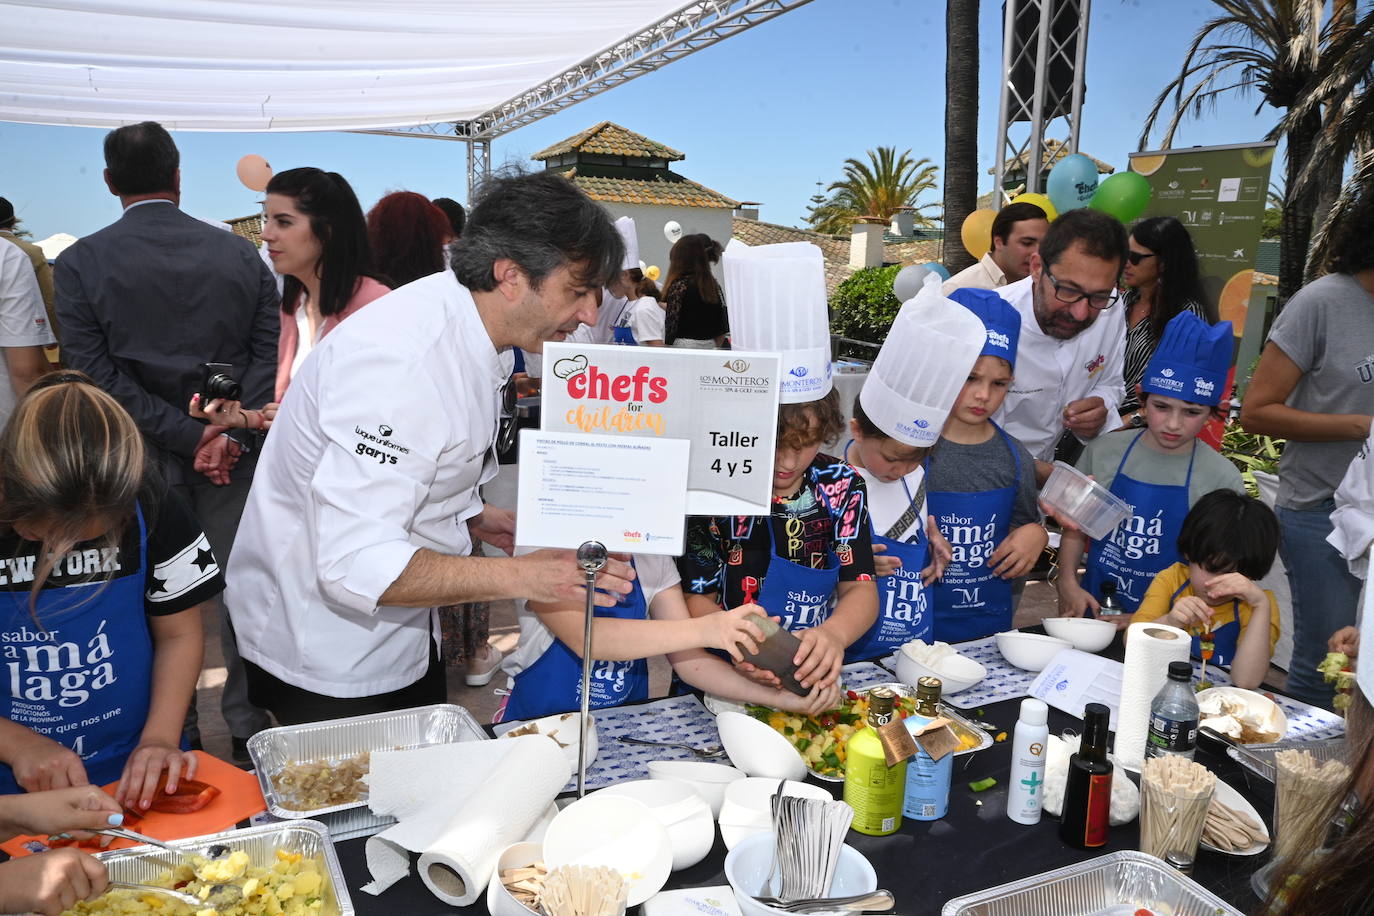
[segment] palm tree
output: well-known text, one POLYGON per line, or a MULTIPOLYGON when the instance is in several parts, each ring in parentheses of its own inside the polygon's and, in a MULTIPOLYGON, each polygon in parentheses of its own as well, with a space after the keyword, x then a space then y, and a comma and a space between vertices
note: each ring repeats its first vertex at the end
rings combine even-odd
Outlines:
MULTIPOLYGON (((946 0, 946 88, 944 194, 943 215, 947 240, 952 231, 957 232, 967 215, 976 208, 978 174, 977 170, 978 80, 979 56, 978 40, 979 0, 946 0)), ((972 264, 974 260, 961 244, 946 244, 943 249, 945 265, 953 274, 972 264)))
MULTIPOLYGON (((810 208, 807 217, 808 223, 819 232, 841 234, 849 232, 854 222, 862 218, 890 219, 899 209, 916 206, 916 200, 921 193, 936 188, 937 167, 925 158, 912 160, 909 149, 898 156, 894 147, 881 147, 867 151, 868 164, 853 158, 845 160, 844 178, 831 184, 827 189, 829 196, 821 203, 810 208)), ((936 204, 927 204, 916 208, 916 224, 922 226, 933 226, 932 218, 921 211, 936 204)))
POLYGON ((1332 29, 1321 24, 1325 0, 1210 0, 1222 14, 1206 22, 1193 39, 1178 74, 1158 96, 1143 127, 1139 149, 1150 148, 1150 134, 1162 110, 1173 100, 1173 114, 1158 147, 1170 147, 1181 119, 1210 110, 1224 94, 1259 95, 1256 115, 1268 104, 1288 114, 1275 131, 1286 139, 1285 189, 1286 197, 1280 236, 1279 304, 1283 303, 1301 286, 1316 202, 1316 183, 1301 184, 1298 180, 1307 166, 1325 116, 1320 104, 1305 105, 1332 29), (1303 114, 1295 116, 1300 105, 1303 114))

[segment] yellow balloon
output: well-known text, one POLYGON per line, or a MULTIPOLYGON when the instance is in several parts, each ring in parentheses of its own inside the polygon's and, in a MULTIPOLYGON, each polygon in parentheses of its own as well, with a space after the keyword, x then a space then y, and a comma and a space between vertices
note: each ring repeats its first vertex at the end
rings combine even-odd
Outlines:
POLYGON ((997 215, 995 211, 988 209, 979 209, 970 213, 962 224, 960 232, 962 242, 970 255, 980 260, 991 248, 992 242, 991 231, 992 225, 997 215))
POLYGON ((1048 196, 1040 193, 1028 192, 1017 196, 1010 203, 1028 203, 1041 208, 1045 213, 1049 221, 1056 219, 1058 214, 1056 209, 1048 196))
POLYGON ((659 278, 661 274, 659 266, 655 265, 652 265, 644 270, 644 276, 650 280, 656 282, 659 278))

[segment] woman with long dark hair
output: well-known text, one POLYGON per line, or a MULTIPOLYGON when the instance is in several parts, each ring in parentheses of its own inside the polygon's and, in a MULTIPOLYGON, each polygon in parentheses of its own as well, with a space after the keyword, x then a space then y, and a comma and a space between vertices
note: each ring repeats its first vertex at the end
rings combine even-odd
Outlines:
POLYGON ((1144 219, 1130 231, 1128 256, 1123 275, 1123 285, 1128 287, 1123 299, 1126 309, 1127 337, 1123 374, 1126 396, 1119 409, 1123 419, 1129 420, 1141 410, 1138 389, 1143 373, 1162 337, 1165 326, 1181 311, 1192 311, 1211 325, 1218 321, 1217 306, 1209 301, 1203 290, 1194 246, 1187 229, 1176 218, 1164 216, 1144 219))
POLYGON ((670 346, 688 348, 711 349, 722 345, 728 330, 723 293, 711 270, 712 265, 719 262, 723 250, 721 245, 705 234, 683 235, 670 250, 669 265, 664 287, 666 302, 665 342, 670 346))
POLYGON ((442 270, 445 265, 444 246, 453 234, 448 217, 425 196, 412 191, 397 191, 382 197, 367 214, 367 234, 377 272, 396 288, 442 270))

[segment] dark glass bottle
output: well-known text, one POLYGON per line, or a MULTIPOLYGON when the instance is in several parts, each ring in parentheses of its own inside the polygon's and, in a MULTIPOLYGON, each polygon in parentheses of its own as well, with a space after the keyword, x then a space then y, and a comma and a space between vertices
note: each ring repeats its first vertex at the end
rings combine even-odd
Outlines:
POLYGON ((1108 580, 1103 582, 1100 587, 1100 596, 1098 617, 1115 617, 1126 613, 1125 608, 1117 598, 1117 585, 1115 581, 1108 580))
POLYGON ((1084 716, 1084 730, 1079 751, 1070 757, 1059 836, 1065 843, 1078 848, 1089 849, 1101 847, 1106 843, 1108 834, 1113 766, 1107 759, 1107 747, 1110 712, 1106 705, 1091 703, 1086 706, 1084 716))

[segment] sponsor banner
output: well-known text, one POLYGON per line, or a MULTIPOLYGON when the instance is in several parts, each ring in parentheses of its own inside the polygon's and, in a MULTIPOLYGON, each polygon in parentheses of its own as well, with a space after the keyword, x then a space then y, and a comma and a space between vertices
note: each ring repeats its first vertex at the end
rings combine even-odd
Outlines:
POLYGON ((686 486, 688 515, 759 515, 769 513, 779 394, 779 356, 771 353, 549 343, 544 346, 544 378, 541 409, 543 431, 688 440, 690 445, 686 486))

